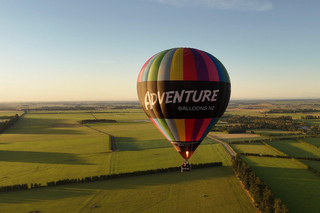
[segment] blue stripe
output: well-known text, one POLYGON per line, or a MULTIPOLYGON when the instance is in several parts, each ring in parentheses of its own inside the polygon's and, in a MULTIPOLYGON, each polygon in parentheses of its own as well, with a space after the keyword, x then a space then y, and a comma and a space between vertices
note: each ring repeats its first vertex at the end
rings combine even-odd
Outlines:
POLYGON ((216 118, 213 118, 209 124, 207 128, 203 134, 201 138, 201 141, 205 138, 214 125, 217 123, 220 118, 220 117, 216 118))
POLYGON ((172 135, 173 135, 174 139, 173 141, 180 141, 180 139, 176 125, 175 120, 176 119, 165 119, 166 122, 170 130, 172 135))
POLYGON ((142 77, 141 78, 141 82, 146 81, 148 81, 148 77, 150 69, 151 66, 153 62, 158 55, 160 53, 158 53, 152 57, 146 65, 143 71, 142 77))
POLYGON ((169 50, 165 55, 162 60, 159 67, 158 77, 158 81, 169 81, 170 79, 170 72, 172 60, 173 56, 175 52, 178 48, 174 48, 174 49, 169 50))

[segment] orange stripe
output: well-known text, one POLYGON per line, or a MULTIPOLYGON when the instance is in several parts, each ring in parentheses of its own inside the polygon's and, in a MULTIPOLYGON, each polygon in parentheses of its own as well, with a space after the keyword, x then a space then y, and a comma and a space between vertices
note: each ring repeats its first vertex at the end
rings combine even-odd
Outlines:
POLYGON ((175 121, 177 129, 179 136, 180 141, 185 141, 185 119, 175 119, 175 121))

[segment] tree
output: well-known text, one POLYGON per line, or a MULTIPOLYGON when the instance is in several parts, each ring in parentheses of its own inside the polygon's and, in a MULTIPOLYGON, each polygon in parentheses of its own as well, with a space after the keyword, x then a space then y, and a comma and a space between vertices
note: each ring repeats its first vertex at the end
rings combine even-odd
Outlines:
POLYGON ((275 199, 274 206, 274 213, 290 213, 290 212, 287 208, 285 204, 283 203, 281 199, 275 199))
POLYGON ((271 190, 267 187, 265 187, 263 194, 263 200, 262 198, 261 209, 264 211, 262 212, 269 213, 273 213, 274 211, 274 205, 275 199, 274 195, 271 190))
POLYGON ((261 179, 260 177, 256 177, 255 181, 251 185, 249 190, 256 203, 259 205, 261 204, 263 196, 263 189, 265 188, 265 184, 264 183, 261 179))

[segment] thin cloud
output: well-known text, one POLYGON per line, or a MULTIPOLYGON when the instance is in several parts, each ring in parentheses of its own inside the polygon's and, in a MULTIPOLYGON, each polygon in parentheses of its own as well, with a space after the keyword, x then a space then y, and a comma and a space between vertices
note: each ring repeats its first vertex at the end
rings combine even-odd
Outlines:
POLYGON ((217 9, 233 10, 248 11, 264 11, 272 9, 273 7, 272 3, 268 0, 154 0, 160 3, 172 5, 178 7, 201 7, 217 9))

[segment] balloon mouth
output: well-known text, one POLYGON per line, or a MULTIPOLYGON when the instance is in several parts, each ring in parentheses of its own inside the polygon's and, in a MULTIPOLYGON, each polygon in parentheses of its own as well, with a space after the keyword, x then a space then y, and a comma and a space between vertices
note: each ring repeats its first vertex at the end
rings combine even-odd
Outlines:
POLYGON ((173 141, 171 142, 174 147, 184 159, 190 159, 194 152, 200 144, 202 142, 200 141, 183 142, 179 141, 173 141))
POLYGON ((190 159, 194 152, 195 151, 187 151, 183 152, 179 152, 179 153, 183 158, 187 160, 190 159))

